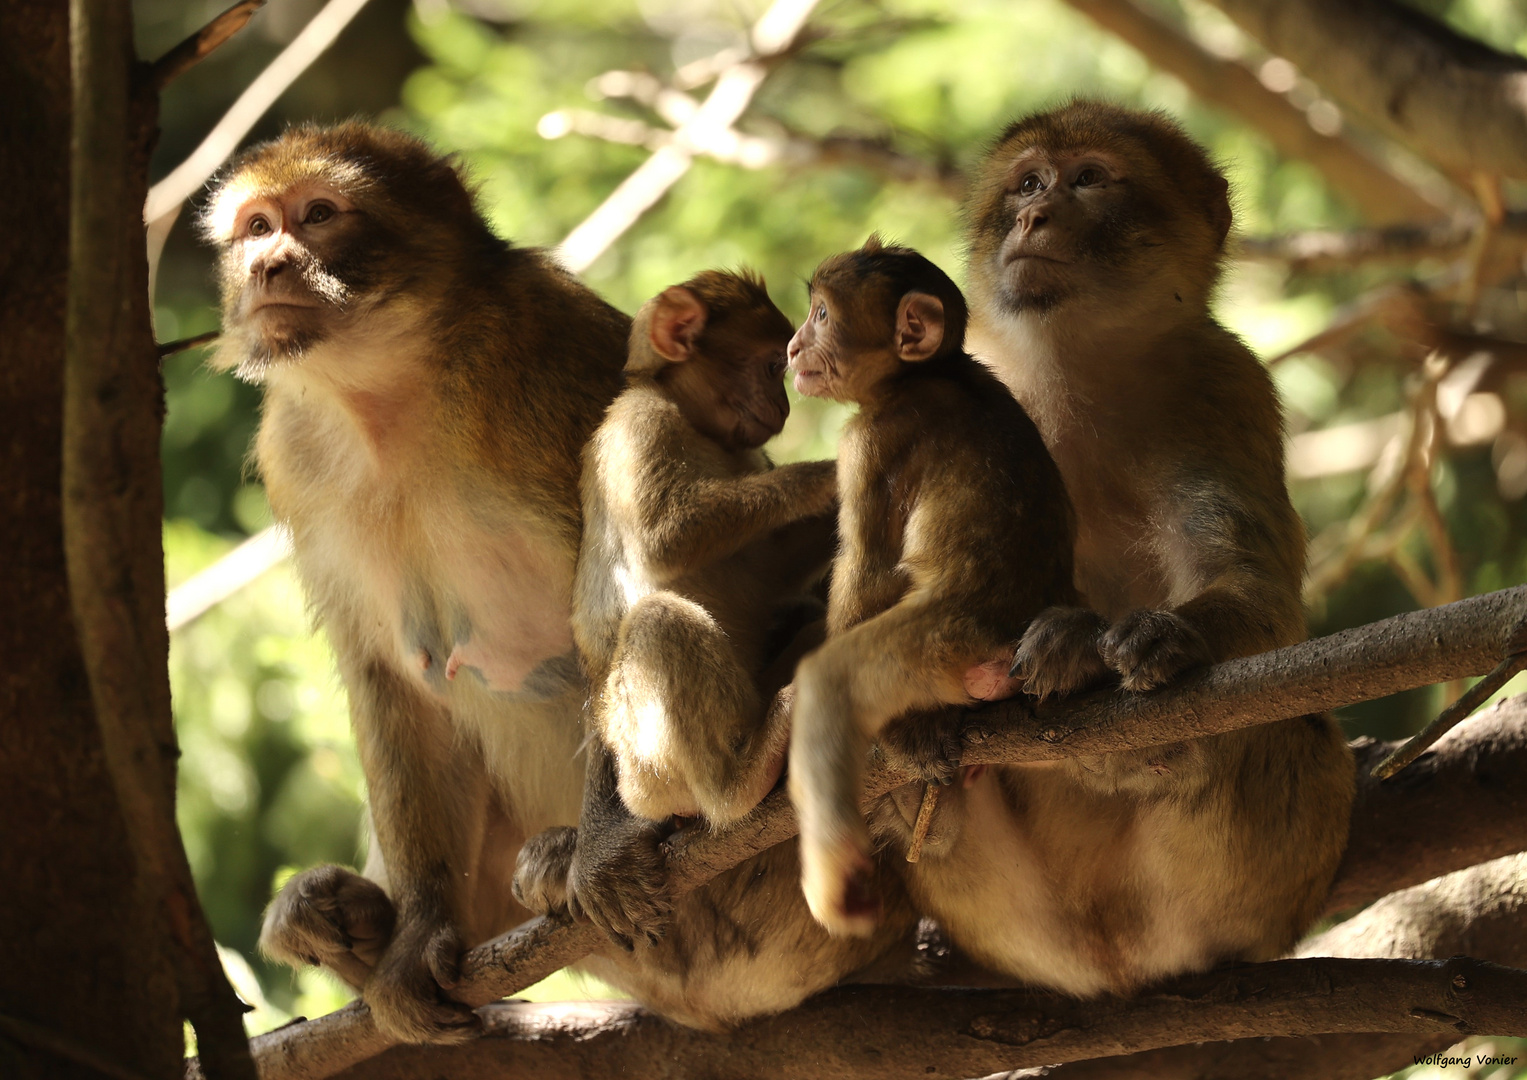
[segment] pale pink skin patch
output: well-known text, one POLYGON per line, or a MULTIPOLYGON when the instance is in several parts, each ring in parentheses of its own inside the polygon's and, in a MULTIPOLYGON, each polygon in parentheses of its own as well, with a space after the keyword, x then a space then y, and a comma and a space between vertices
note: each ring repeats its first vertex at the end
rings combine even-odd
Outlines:
POLYGON ((965 692, 975 701, 998 701, 1013 697, 1020 691, 1023 685, 1023 679, 1010 677, 1008 672, 1013 660, 1011 653, 1007 653, 970 668, 965 673, 963 681, 965 692))

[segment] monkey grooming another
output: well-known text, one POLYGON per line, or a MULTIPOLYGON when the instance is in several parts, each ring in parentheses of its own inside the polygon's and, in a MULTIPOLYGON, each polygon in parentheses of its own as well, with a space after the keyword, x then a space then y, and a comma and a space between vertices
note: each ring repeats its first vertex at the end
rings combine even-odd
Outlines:
POLYGON ((203 233, 219 247, 224 329, 213 365, 264 385, 266 400, 254 454, 276 516, 291 532, 297 573, 336 654, 368 787, 372 842, 364 878, 333 865, 295 875, 268 909, 261 939, 267 954, 290 963, 321 963, 360 990, 380 1028, 399 1040, 446 1041, 469 1037, 478 1023, 471 1009, 448 998, 461 951, 528 918, 510 893, 515 856, 525 837, 577 819, 583 777, 575 764, 585 686, 576 666, 569 620, 579 534, 579 453, 620 386, 629 321, 540 252, 512 247, 492 234, 451 162, 408 136, 351 122, 334 128, 301 127, 247 152, 224 173, 201 218, 203 233))
MULTIPOLYGON (((810 281, 811 312, 789 345, 797 391, 861 405, 842 433, 838 466, 841 541, 829 590, 827 641, 797 667, 788 784, 800 819, 803 892, 814 916, 835 934, 870 934, 878 918, 869 832, 860 809, 864 753, 886 724, 910 711, 970 703, 965 675, 1050 605, 1074 603, 1071 513, 1059 473, 1032 422, 994 376, 963 350, 966 304, 953 282, 928 260, 910 249, 885 246, 873 235, 862 249, 825 260, 810 281)), ((957 826, 958 813, 950 809, 933 838, 947 838, 957 826)), ((900 726, 927 727, 936 721, 924 716, 900 726)))
MULTIPOLYGON (((1261 364, 1208 310, 1232 219, 1225 180, 1195 143, 1161 116, 1082 100, 1015 123, 1003 134, 979 174, 968 203, 972 351, 995 370, 1037 425, 1065 480, 1077 516, 1076 583, 1091 608, 1061 605, 1041 613, 1023 634, 1013 669, 1033 695, 1066 694, 1114 674, 1128 691, 1150 690, 1192 667, 1288 645, 1305 637, 1300 599, 1305 537, 1283 484, 1283 423, 1273 384, 1261 364)), ((962 831, 947 857, 926 858, 908 879, 915 900, 940 921, 953 940, 980 962, 1030 982, 1078 994, 1129 991, 1151 981, 1229 960, 1262 961, 1284 953, 1318 914, 1344 847, 1354 786, 1351 755, 1332 717, 1308 716, 1162 747, 988 773, 962 791, 965 817, 983 826, 962 831)), ((911 811, 879 815, 876 825, 905 836, 911 811)))
POLYGON ((522 847, 515 882, 517 895, 534 911, 584 913, 629 952, 589 963, 589 968, 683 1021, 711 1028, 789 1006, 863 968, 909 938, 916 920, 894 875, 885 875, 894 915, 870 941, 832 939, 812 920, 799 892, 795 844, 781 845, 676 902, 666 895, 661 840, 675 815, 725 826, 746 814, 773 787, 784 765, 789 710, 766 708, 804 650, 822 638, 818 619, 774 658, 777 615, 810 604, 805 591, 828 569, 835 527, 836 465, 830 461, 772 466, 760 447, 782 429, 790 407, 782 381, 792 328, 755 276, 708 271, 665 291, 644 306, 632 327, 627 388, 614 403, 586 449, 582 486, 584 530, 574 592, 573 630, 591 686, 591 738, 583 809, 578 829, 551 829, 522 847))

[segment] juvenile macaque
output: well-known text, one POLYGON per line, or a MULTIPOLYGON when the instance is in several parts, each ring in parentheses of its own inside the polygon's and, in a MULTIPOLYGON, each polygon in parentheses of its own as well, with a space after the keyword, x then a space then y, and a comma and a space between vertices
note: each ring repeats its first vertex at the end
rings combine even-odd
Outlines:
POLYGON ((629 950, 625 985, 636 979, 644 1000, 665 1001, 702 973, 730 974, 730 985, 714 982, 703 1005, 665 1006, 670 1015, 712 1028, 758 1011, 782 1009, 868 965, 908 936, 914 919, 892 874, 882 883, 895 915, 872 941, 835 941, 813 922, 800 897, 794 844, 783 845, 676 903, 665 893, 660 840, 676 816, 725 825, 747 813, 779 779, 788 738, 788 709, 766 708, 804 650, 821 639, 819 619, 788 638, 810 603, 804 592, 828 568, 835 522, 836 473, 833 461, 772 466, 760 447, 783 427, 789 408, 782 380, 792 328, 757 278, 708 271, 645 304, 632 329, 627 390, 616 400, 585 452, 583 499, 585 528, 575 585, 573 631, 590 680, 593 741, 579 829, 553 830, 525 844, 515 887, 534 910, 583 912, 629 950), (726 919, 726 933, 701 934, 720 914, 726 919), (657 974, 672 969, 672 988, 657 974))
POLYGON ((841 436, 838 462, 841 546, 832 570, 826 642, 797 667, 789 772, 790 790, 800 818, 804 894, 813 914, 835 934, 868 934, 877 923, 879 903, 867 880, 873 868, 869 833, 859 808, 864 757, 870 741, 889 722, 911 711, 967 703, 966 672, 1019 635, 1032 617, 1047 606, 1074 602, 1071 514, 1059 474, 1032 422, 994 376, 963 350, 966 304, 951 280, 922 255, 871 238, 861 250, 833 257, 818 268, 810 283, 811 312, 789 346, 796 390, 861 405, 841 436))
POLYGON ((798 649, 761 684, 776 614, 799 610, 807 587, 828 569, 836 503, 836 466, 831 460, 772 467, 760 447, 781 430, 790 409, 782 380, 792 327, 770 300, 761 282, 748 276, 709 271, 656 297, 637 315, 627 370, 630 386, 617 400, 586 450, 583 489, 585 530, 575 589, 573 632, 591 677, 594 729, 616 756, 621 798, 634 813, 649 820, 700 816, 724 826, 748 811, 772 788, 784 765, 788 713, 779 709, 765 730, 765 703, 789 678, 798 649))
POLYGON ((367 780, 373 837, 365 878, 334 866, 295 876, 268 910, 261 943, 278 960, 324 964, 358 987, 383 1030, 411 1042, 465 1037, 476 1024, 471 1009, 448 998, 461 950, 529 917, 510 895, 514 858, 525 837, 577 820, 583 776, 576 762, 585 687, 577 669, 569 620, 579 523, 579 450, 619 388, 629 322, 540 252, 513 247, 492 235, 451 163, 408 136, 353 122, 333 128, 303 127, 245 153, 220 181, 202 217, 202 230, 219 247, 224 329, 215 365, 265 385, 265 405, 254 453, 275 514, 291 532, 297 570, 336 655, 367 780))
MULTIPOLYGON (((1226 180, 1169 119, 1096 103, 1079 102, 1020 121, 1006 131, 979 174, 968 205, 972 351, 992 366, 1034 419, 1060 469, 1077 516, 1076 582, 1088 606, 1060 606, 1042 613, 1024 633, 1013 670, 1031 695, 1064 694, 1113 675, 1130 691, 1155 688, 1191 667, 1287 645, 1305 636, 1300 597, 1305 538, 1283 484, 1281 412, 1269 376, 1244 345, 1215 321, 1208 308, 1231 222, 1226 180)), ((1345 842, 1353 784, 1353 763, 1332 718, 1310 716, 1147 750, 988 773, 958 791, 966 827, 932 849, 908 879, 914 896, 976 960, 1031 982, 1081 994, 1129 990, 1151 980, 1229 960, 1266 960, 1286 951, 1319 911, 1345 842)), ((912 810, 905 794, 876 824, 904 837, 912 810)))

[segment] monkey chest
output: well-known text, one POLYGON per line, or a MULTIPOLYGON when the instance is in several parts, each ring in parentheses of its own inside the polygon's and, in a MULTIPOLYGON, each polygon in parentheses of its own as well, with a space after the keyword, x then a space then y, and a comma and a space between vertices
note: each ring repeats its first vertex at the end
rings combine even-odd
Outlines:
POLYGON ((517 699, 544 700, 567 692, 578 680, 570 627, 571 565, 555 546, 539 539, 527 529, 505 526, 489 529, 460 524, 430 530, 406 527, 384 528, 355 528, 348 543, 339 545, 330 553, 328 573, 343 584, 370 647, 386 656, 432 694, 450 699, 464 692, 481 691, 517 699))

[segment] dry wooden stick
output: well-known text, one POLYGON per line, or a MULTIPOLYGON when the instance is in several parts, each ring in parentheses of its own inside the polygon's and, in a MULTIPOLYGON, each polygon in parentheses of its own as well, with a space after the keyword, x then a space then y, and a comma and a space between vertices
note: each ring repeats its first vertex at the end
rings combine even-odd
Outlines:
POLYGON ((151 78, 156 89, 162 91, 176 78, 183 74, 244 28, 257 10, 265 5, 266 0, 240 0, 208 23, 199 31, 185 39, 152 64, 151 78))
POLYGON ((1414 761, 1449 731, 1471 715, 1512 677, 1527 667, 1527 653, 1516 653, 1505 658, 1491 671, 1453 702, 1424 729, 1374 767, 1372 774, 1377 780, 1387 780, 1414 761))
MULTIPOLYGON (((1441 681, 1482 674, 1508 655, 1527 649, 1527 585, 1410 613, 1261 655, 1229 661, 1150 694, 1101 691, 1058 702, 1032 704, 1023 698, 1000 702, 971 713, 962 764, 1018 763, 1143 748, 1353 704, 1441 681)), ((513 994, 604 944, 593 927, 540 917, 467 952, 454 996, 475 1006, 513 994)), ((355 1003, 327 1016, 256 1037, 251 1044, 263 1080, 317 1080, 383 1051, 391 1042, 375 1028, 363 1003, 355 1003)), ((735 865, 796 834, 796 822, 786 794, 776 790, 747 818, 724 830, 683 829, 666 844, 673 892, 681 896, 735 865)), ((871 770, 867 790, 872 797, 920 777, 883 766, 871 770)))

